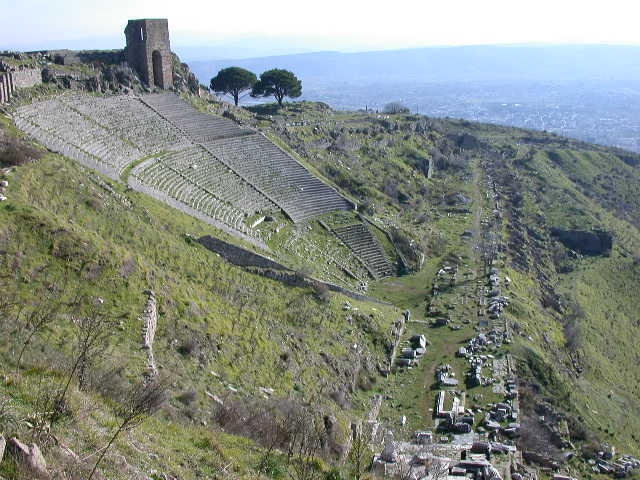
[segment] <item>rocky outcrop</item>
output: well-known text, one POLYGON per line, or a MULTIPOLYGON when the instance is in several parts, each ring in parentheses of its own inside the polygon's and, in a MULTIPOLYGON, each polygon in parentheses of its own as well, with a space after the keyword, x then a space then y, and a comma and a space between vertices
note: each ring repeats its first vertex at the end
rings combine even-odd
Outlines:
POLYGON ((552 228, 551 232, 553 236, 559 240, 564 246, 581 254, 588 255, 601 255, 608 256, 611 252, 613 244, 613 238, 610 233, 603 231, 596 230, 592 231, 570 230, 566 230, 558 228, 552 228))
POLYGON ((39 447, 34 443, 27 445, 14 437, 9 440, 7 447, 7 451, 14 459, 20 468, 24 469, 31 475, 29 478, 40 480, 47 480, 51 478, 47 470, 47 465, 45 460, 39 447))

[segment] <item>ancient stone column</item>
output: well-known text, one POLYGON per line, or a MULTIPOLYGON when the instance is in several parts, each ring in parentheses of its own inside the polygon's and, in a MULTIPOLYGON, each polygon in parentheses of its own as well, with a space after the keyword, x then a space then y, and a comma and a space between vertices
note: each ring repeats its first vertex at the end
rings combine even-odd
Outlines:
POLYGON ((16 87, 14 79, 14 75, 13 72, 7 72, 7 84, 10 97, 15 91, 16 87))

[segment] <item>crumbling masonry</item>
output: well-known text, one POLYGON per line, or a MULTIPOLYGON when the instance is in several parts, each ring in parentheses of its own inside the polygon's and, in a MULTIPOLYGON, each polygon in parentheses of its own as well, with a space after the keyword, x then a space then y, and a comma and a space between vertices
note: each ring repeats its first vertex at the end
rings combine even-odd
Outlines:
POLYGON ((129 66, 136 70, 143 81, 150 87, 157 87, 163 89, 170 89, 173 85, 172 60, 167 19, 140 19, 138 20, 129 20, 125 29, 126 43, 126 58, 129 66))
POLYGON ((17 88, 31 87, 42 82, 42 77, 40 69, 35 68, 11 69, 5 68, 4 71, 0 71, 0 104, 8 102, 17 88))

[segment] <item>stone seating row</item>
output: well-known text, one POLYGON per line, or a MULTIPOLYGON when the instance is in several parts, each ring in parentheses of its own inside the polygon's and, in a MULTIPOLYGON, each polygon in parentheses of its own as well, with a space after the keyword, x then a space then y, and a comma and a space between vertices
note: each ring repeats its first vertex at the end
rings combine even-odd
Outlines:
POLYGON ((224 118, 210 115, 197 110, 179 96, 170 93, 149 94, 142 97, 143 102, 183 132, 195 142, 209 141, 218 138, 240 136, 253 132, 250 130, 242 129, 233 122, 224 118))
POLYGON ((127 165, 144 155, 138 148, 112 134, 111 132, 73 109, 58 99, 49 99, 35 104, 17 108, 14 117, 14 121, 24 126, 28 124, 34 127, 28 132, 49 148, 53 149, 49 143, 53 137, 66 144, 97 158, 100 162, 114 167, 110 176, 118 175, 127 165))
POLYGON ((333 229, 336 234, 369 268, 376 278, 380 278, 393 275, 393 266, 389 261, 381 245, 365 224, 356 224, 338 227, 333 229))
POLYGON ((222 201, 212 192, 195 184, 179 172, 166 166, 159 159, 153 159, 153 161, 147 162, 136 167, 132 170, 131 175, 144 185, 164 193, 170 197, 244 233, 251 231, 245 224, 246 213, 239 209, 222 201))
POLYGON ((343 197, 334 189, 309 173, 303 166, 261 134, 258 133, 241 137, 220 139, 204 144, 205 148, 251 183, 284 210, 291 219, 296 222, 331 211, 353 209, 352 204, 343 197))
MULTIPOLYGON (((248 215, 272 212, 277 209, 276 205, 225 165, 201 147, 195 146, 176 152, 166 152, 158 157, 158 164, 148 171, 138 170, 141 181, 157 184, 157 177, 161 177, 167 169, 177 173, 195 185, 214 194, 218 199, 231 205, 248 215)), ((165 186, 166 182, 160 180, 159 184, 165 186)), ((167 172, 168 176, 172 178, 171 172, 167 172)))
POLYGON ((100 125, 129 141, 136 146, 147 155, 160 151, 170 149, 178 149, 191 144, 190 140, 176 127, 147 106, 139 98, 125 95, 97 97, 82 95, 63 96, 62 101, 80 113, 89 117, 100 125))

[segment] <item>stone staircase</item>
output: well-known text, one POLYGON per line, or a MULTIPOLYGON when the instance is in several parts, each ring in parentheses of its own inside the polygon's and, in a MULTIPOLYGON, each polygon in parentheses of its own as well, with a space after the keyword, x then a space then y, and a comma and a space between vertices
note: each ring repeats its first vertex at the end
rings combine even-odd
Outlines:
POLYGON ((375 279, 391 276, 395 274, 395 269, 387 257, 382 246, 366 225, 362 223, 338 227, 333 229, 334 232, 343 243, 347 245, 364 264, 375 279))

